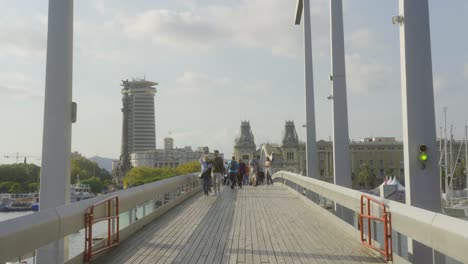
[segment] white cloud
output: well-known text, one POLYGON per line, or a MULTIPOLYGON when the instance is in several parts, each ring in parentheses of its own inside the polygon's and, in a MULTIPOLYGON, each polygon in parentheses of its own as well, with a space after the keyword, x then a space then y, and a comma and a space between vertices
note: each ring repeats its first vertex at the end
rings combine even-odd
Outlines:
POLYGON ((176 87, 170 90, 173 94, 180 95, 191 95, 208 92, 208 91, 220 88, 225 87, 231 83, 229 79, 225 77, 221 77, 215 78, 203 73, 200 73, 188 71, 183 73, 183 75, 176 79, 176 87))
POLYGON ((150 10, 132 17, 121 18, 124 33, 129 37, 133 39, 150 39, 155 42, 165 46, 179 48, 194 48, 198 50, 208 51, 212 46, 214 41, 218 38, 222 38, 223 33, 221 29, 205 20, 202 16, 197 15, 190 11, 179 12, 167 10, 150 10))
MULTIPOLYGON (((132 39, 142 40, 146 39, 167 47, 182 49, 186 51, 208 51, 220 47, 225 48, 228 44, 239 45, 249 48, 259 48, 269 50, 273 55, 290 56, 296 56, 302 53, 302 28, 293 24, 293 17, 295 4, 288 1, 279 0, 275 1, 269 0, 243 0, 237 5, 224 5, 220 3, 216 5, 198 5, 194 3, 187 3, 185 11, 176 11, 160 9, 148 10, 138 14, 119 17, 118 19, 126 36, 132 39)), ((313 18, 313 26, 315 30, 313 34, 314 42, 323 42, 327 37, 328 30, 327 13, 323 11, 326 6, 320 0, 314 1, 314 7, 311 11, 313 18)))
POLYGON ((29 17, 26 22, 20 15, 11 15, 0 18, 0 56, 32 57, 40 57, 45 56, 46 44, 46 22, 43 15, 36 15, 29 17), (15 21, 15 23, 11 23, 11 21, 15 21))
POLYGON ((433 84, 435 93, 440 93, 447 90, 449 88, 450 84, 449 80, 446 76, 442 75, 434 75, 433 84))
POLYGON ((31 88, 33 84, 33 80, 29 76, 19 72, 0 72, 0 83, 2 84, 0 87, 0 93, 8 95, 12 95, 16 97, 18 96, 22 97, 27 96, 36 96, 31 88))
POLYGON ((380 40, 378 34, 377 36, 376 32, 369 28, 361 28, 352 32, 349 36, 347 40, 347 42, 351 48, 356 49, 375 49, 382 48, 384 44, 384 42, 380 40))
POLYGON ((392 87, 393 84, 397 85, 399 81, 390 67, 380 62, 364 57, 357 53, 354 53, 346 56, 346 65, 348 86, 351 91, 362 92, 380 89, 384 87, 392 87))

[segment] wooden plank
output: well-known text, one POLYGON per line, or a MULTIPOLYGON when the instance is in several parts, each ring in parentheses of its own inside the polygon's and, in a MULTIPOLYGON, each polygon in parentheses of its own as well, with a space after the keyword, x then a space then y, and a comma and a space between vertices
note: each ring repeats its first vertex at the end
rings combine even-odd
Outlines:
POLYGON ((241 189, 232 190, 228 187, 223 189, 218 197, 197 196, 190 199, 168 212, 124 242, 104 259, 97 259, 94 263, 262 263, 325 263, 329 264, 340 263, 383 263, 378 259, 369 255, 355 239, 321 217, 318 211, 299 199, 297 195, 288 191, 283 185, 277 184, 273 186, 264 186, 256 187, 245 186, 241 189))

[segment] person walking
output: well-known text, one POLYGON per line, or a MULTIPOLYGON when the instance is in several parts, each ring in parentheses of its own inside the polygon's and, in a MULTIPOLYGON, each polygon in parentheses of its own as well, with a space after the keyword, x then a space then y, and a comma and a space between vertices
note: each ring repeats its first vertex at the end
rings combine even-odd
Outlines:
POLYGON ((234 187, 236 183, 238 171, 238 165, 236 161, 234 156, 233 156, 231 161, 228 162, 228 169, 229 179, 231 182, 231 189, 234 189, 234 187))
POLYGON ((247 171, 247 166, 245 166, 245 163, 241 160, 243 159, 239 159, 239 167, 237 175, 237 185, 240 187, 238 188, 242 188, 243 180, 244 180, 244 176, 247 171))
POLYGON ((204 195, 208 196, 208 194, 210 182, 209 178, 210 178, 209 174, 207 173, 208 169, 208 162, 207 164, 208 159, 206 155, 203 155, 199 160, 199 161, 201 165, 201 178, 203 183, 203 187, 204 195))
POLYGON ((223 185, 227 186, 230 185, 229 173, 228 168, 228 162, 226 161, 224 165, 224 180, 223 185))
POLYGON ((252 186, 256 187, 257 185, 257 176, 259 167, 258 163, 255 158, 254 156, 250 161, 249 163, 250 167, 250 172, 249 177, 250 175, 250 181, 252 185, 252 186))
POLYGON ((265 172, 267 181, 267 185, 271 184, 270 183, 270 181, 272 185, 273 184, 271 172, 271 162, 269 158, 270 157, 267 157, 265 163, 264 168, 265 166, 265 172))
POLYGON ((214 196, 218 195, 220 192, 220 186, 223 179, 223 175, 224 169, 223 159, 219 156, 219 151, 215 149, 214 154, 213 164, 212 173, 212 181, 214 192, 214 196))

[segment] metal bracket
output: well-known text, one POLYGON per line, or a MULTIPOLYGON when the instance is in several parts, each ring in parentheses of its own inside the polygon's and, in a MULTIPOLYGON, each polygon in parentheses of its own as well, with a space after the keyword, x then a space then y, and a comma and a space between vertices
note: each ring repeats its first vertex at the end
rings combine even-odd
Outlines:
POLYGON ((77 106, 76 102, 72 102, 71 117, 71 121, 72 123, 76 123, 77 119, 77 106))
POLYGON ((401 15, 397 15, 399 16, 393 16, 392 19, 392 23, 395 24, 401 24, 399 25, 403 24, 404 20, 404 17, 401 15))

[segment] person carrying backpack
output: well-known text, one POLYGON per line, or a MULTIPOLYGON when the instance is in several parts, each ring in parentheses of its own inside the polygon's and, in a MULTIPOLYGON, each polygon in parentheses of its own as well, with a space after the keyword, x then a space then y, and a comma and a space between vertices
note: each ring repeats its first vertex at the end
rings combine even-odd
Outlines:
POLYGON ((215 149, 214 154, 213 164, 212 173, 212 182, 214 190, 214 196, 218 195, 220 192, 220 187, 223 176, 224 168, 223 160, 219 155, 219 151, 215 149))
POLYGON ((231 161, 228 162, 228 172, 231 183, 231 189, 234 189, 235 183, 236 185, 238 170, 238 165, 236 161, 234 156, 233 156, 231 161))
POLYGON ((201 174, 200 178, 202 179, 203 185, 204 195, 208 196, 210 181, 210 177, 208 169, 208 159, 207 155, 203 155, 199 160, 199 161, 201 165, 201 174))

